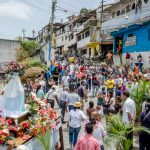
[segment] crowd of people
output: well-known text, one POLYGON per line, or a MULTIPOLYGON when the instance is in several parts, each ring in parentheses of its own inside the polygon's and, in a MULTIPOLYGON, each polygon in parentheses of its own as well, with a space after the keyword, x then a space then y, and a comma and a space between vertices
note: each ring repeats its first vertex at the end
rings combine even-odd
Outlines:
MULTIPOLYGON (((145 99, 140 116, 136 115, 136 104, 134 100, 130 96, 140 83, 140 81, 145 81, 150 82, 150 69, 139 69, 139 66, 132 66, 128 64, 123 66, 119 66, 113 65, 111 61, 108 62, 108 65, 104 63, 88 65, 86 64, 81 65, 77 62, 71 63, 67 63, 67 61, 60 62, 52 62, 50 68, 44 72, 40 74, 33 85, 27 84, 26 88, 30 91, 34 91, 41 100, 46 99, 53 109, 56 102, 61 109, 62 119, 62 123, 67 123, 69 130, 69 141, 71 149, 80 150, 104 150, 104 138, 107 133, 100 120, 106 115, 115 114, 121 114, 122 118, 122 122, 125 124, 131 124, 139 117, 139 124, 145 127, 150 128, 150 100, 149 93, 150 87, 147 88, 145 99), (85 135, 79 138, 78 137, 81 127, 83 121, 85 124, 85 135), (87 108, 85 113, 84 104, 89 103, 89 108, 87 108), (68 113, 68 120, 65 121, 65 113, 68 113), (62 91, 58 92, 58 86, 62 88, 62 91), (89 101, 89 95, 92 94, 91 100, 89 101)), ((149 144, 150 134, 143 132, 140 135, 140 150, 150 150, 150 142, 149 144)), ((133 136, 129 134, 129 138, 133 138, 133 136)))

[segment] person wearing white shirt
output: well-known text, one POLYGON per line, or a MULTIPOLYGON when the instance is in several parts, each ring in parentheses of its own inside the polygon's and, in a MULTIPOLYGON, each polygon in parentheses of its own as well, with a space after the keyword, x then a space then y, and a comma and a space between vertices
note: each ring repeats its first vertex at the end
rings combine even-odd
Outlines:
POLYGON ((93 118, 92 121, 93 127, 94 125, 94 130, 92 134, 94 138, 98 141, 101 147, 101 150, 104 150, 104 142, 103 141, 106 134, 104 128, 100 122, 97 122, 95 118, 93 118))
POLYGON ((79 132, 80 132, 81 126, 81 122, 85 121, 86 119, 87 121, 87 118, 83 112, 83 111, 80 110, 80 109, 82 105, 82 103, 80 102, 75 102, 74 105, 74 109, 72 109, 69 113, 69 119, 68 117, 69 121, 69 136, 70 148, 72 148, 72 146, 75 146, 77 141, 79 132))
POLYGON ((125 124, 129 124, 133 122, 131 121, 134 121, 136 113, 136 107, 135 103, 129 96, 129 92, 124 92, 123 94, 123 98, 125 101, 123 105, 123 123, 125 124))
MULTIPOLYGON (((133 123, 134 119, 135 121, 136 111, 136 107, 135 102, 128 96, 130 96, 129 92, 123 92, 123 95, 122 96, 125 101, 123 105, 123 124, 129 124, 133 123)), ((129 132, 127 136, 127 139, 129 139, 133 141, 133 132, 129 132)), ((133 148, 133 142, 129 148, 129 150, 132 150, 133 148)), ((129 129, 129 131, 132 131, 132 129, 129 129)))
POLYGON ((69 84, 70 76, 69 78, 67 71, 64 76, 62 78, 62 84, 63 88, 66 87, 69 89, 69 84))

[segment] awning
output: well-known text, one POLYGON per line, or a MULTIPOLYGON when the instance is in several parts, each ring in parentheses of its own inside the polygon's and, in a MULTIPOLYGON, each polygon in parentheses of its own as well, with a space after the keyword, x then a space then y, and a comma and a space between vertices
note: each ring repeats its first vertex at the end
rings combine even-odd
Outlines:
POLYGON ((89 47, 95 47, 99 44, 101 43, 98 42, 91 42, 86 45, 89 47))

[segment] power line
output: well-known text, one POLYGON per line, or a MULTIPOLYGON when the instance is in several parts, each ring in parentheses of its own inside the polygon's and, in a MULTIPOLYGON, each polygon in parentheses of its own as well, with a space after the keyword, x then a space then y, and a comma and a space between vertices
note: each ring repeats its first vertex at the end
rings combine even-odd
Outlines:
POLYGON ((49 11, 44 9, 45 8, 42 8, 26 0, 24 0, 25 2, 33 7, 42 11, 46 13, 49 13, 49 11))

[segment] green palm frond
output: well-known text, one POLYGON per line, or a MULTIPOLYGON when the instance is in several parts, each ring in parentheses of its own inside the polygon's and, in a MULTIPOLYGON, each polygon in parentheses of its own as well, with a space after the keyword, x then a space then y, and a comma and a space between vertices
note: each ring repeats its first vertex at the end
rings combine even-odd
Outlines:
POLYGON ((127 138, 129 133, 133 132, 137 132, 144 131, 150 133, 150 130, 146 128, 138 126, 134 126, 131 124, 123 124, 122 121, 122 117, 118 114, 116 115, 110 116, 109 120, 108 120, 106 128, 107 128, 108 134, 104 141, 105 145, 108 147, 110 147, 112 144, 112 142, 115 146, 116 147, 120 150, 125 149, 123 150, 128 150, 128 149, 131 145, 133 142, 133 141, 127 138))

